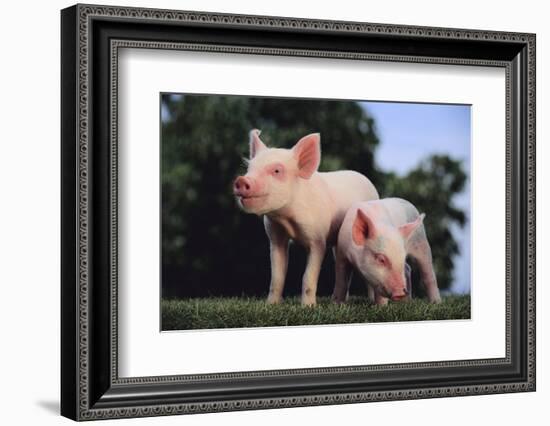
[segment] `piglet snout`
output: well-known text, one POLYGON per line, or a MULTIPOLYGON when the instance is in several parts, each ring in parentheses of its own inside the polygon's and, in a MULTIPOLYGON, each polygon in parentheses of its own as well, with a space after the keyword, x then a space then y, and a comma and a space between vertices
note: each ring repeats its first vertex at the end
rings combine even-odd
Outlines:
POLYGON ((392 295, 391 300, 394 301, 398 301, 403 300, 406 296, 406 295, 404 292, 403 294, 395 295, 397 294, 392 295))
POLYGON ((402 300, 406 298, 408 294, 408 292, 406 288, 405 287, 402 291, 398 292, 393 292, 391 298, 392 301, 397 301, 402 300))
POLYGON ((236 196, 249 197, 253 192, 253 181, 249 178, 245 176, 239 176, 234 182, 233 187, 233 191, 236 196))

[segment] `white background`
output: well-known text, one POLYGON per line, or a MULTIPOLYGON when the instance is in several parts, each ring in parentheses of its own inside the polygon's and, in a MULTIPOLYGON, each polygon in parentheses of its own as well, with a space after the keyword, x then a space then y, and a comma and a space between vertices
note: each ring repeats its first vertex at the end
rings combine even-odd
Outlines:
MULTIPOLYGON (((59 9, 71 4, 63 1, 27 2, 3 4, 1 79, 0 174, 1 201, 0 216, 0 266, 2 342, 0 356, 2 424, 68 424, 68 420, 58 417, 59 385, 59 34, 59 9)), ((542 119, 550 114, 548 83, 544 77, 550 75, 550 32, 542 2, 532 1, 465 1, 449 4, 433 1, 360 2, 349 0, 327 3, 284 0, 260 2, 239 0, 151 1, 106 1, 102 3, 228 12, 486 29, 537 32, 537 37, 538 177, 538 220, 537 234, 538 270, 537 313, 538 391, 534 393, 319 407, 164 418, 109 421, 104 424, 176 424, 203 425, 226 424, 244 425, 294 423, 327 425, 336 423, 363 424, 367 422, 388 424, 459 425, 487 420, 499 425, 544 424, 548 417, 546 407, 550 398, 550 376, 548 344, 550 338, 549 293, 547 286, 550 274, 544 267, 550 254, 548 218, 550 214, 550 202, 544 192, 550 183, 550 169, 544 166, 550 161, 548 124, 542 119)))
POLYGON ((119 205, 119 351, 119 374, 124 377, 279 369, 464 359, 496 358, 505 356, 505 184, 505 74, 502 68, 331 60, 324 58, 270 57, 258 55, 232 55, 215 53, 124 49, 119 56, 119 182, 121 198, 119 205), (248 94, 271 96, 316 97, 472 104, 472 204, 473 255, 492 251, 492 256, 472 262, 472 320, 343 325, 339 326, 289 327, 159 333, 159 211, 150 207, 159 204, 159 92, 248 94), (223 357, 207 348, 223 347, 223 357), (492 173, 485 173, 486 164, 493 164, 492 173), (318 85, 327 80, 336 82, 328 86, 318 85))

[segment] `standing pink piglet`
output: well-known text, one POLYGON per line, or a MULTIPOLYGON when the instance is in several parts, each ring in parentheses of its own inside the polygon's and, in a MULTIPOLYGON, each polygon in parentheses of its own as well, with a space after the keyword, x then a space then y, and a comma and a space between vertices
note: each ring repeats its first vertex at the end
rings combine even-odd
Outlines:
POLYGON ((349 171, 342 171, 322 173, 317 171, 321 159, 320 134, 310 134, 299 140, 292 149, 269 148, 260 139, 260 131, 255 129, 250 132, 250 153, 247 173, 234 181, 233 191, 239 205, 245 212, 264 216, 264 225, 270 241, 271 279, 268 298, 268 303, 279 303, 282 299, 284 284, 287 271, 289 241, 293 240, 305 247, 308 252, 307 264, 302 283, 302 304, 307 305, 315 305, 316 299, 317 283, 326 248, 335 245, 340 226, 347 210, 356 201, 378 199, 378 193, 370 181, 360 173, 349 171))
POLYGON ((411 291, 406 281, 410 280, 410 271, 405 259, 408 255, 417 261, 429 301, 438 304, 441 300, 432 262, 432 254, 423 223, 424 214, 420 214, 410 202, 396 197, 377 200, 355 203, 346 214, 339 232, 335 255, 336 261, 336 281, 332 299, 337 303, 343 303, 347 299, 352 270, 356 270, 368 284, 369 298, 379 304, 387 304, 389 299, 396 301, 406 298, 411 291))

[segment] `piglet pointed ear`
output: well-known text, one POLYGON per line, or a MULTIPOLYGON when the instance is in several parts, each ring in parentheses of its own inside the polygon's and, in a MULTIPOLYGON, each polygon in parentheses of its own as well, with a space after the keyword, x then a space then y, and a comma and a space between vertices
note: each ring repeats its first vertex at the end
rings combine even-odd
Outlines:
POLYGON ((409 238, 413 233, 423 222, 425 215, 424 213, 423 213, 419 215, 417 219, 412 222, 407 223, 399 227, 399 231, 405 240, 408 240, 409 238))
POLYGON ((265 144, 261 141, 259 136, 260 136, 261 131, 257 129, 254 129, 249 132, 249 141, 250 159, 252 159, 262 150, 267 148, 265 144))
POLYGON ((306 136, 299 140, 292 149, 297 160, 298 164, 299 176, 305 179, 309 179, 317 170, 319 166, 321 157, 320 144, 320 133, 315 133, 306 136))
POLYGON ((375 237, 376 229, 374 224, 370 217, 363 211, 358 208, 357 213, 352 226, 352 238, 355 244, 361 246, 365 244, 366 240, 375 237))

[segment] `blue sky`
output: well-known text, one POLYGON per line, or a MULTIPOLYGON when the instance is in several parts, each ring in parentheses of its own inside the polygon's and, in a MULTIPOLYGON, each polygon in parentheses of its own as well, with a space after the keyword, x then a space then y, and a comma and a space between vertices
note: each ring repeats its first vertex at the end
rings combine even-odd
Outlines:
POLYGON ((414 168, 425 158, 433 154, 447 154, 453 158, 462 160, 468 179, 464 191, 456 196, 454 200, 455 205, 467 212, 468 221, 464 228, 455 227, 452 231, 460 247, 461 253, 455 260, 455 281, 450 289, 455 293, 470 293, 470 196, 471 124, 470 105, 375 102, 360 102, 361 106, 375 119, 377 133, 381 141, 375 156, 378 167, 402 175, 414 168))

